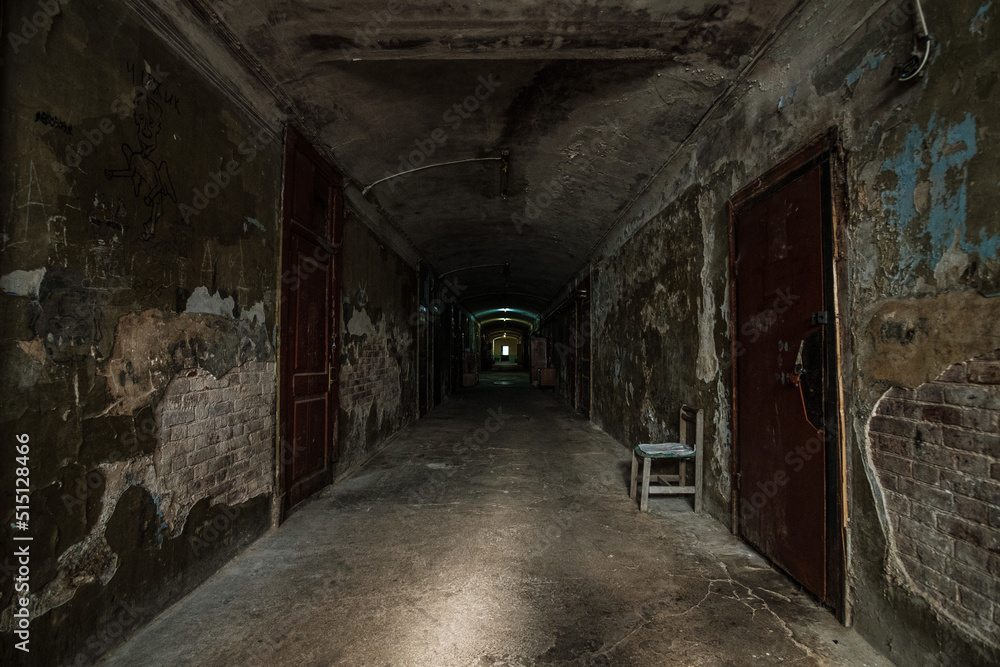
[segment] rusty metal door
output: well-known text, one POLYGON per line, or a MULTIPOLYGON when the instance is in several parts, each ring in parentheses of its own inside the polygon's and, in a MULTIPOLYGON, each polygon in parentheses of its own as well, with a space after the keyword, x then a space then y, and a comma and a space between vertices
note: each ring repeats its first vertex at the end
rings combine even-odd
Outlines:
POLYGON ((295 130, 289 127, 286 133, 281 306, 281 407, 280 423, 284 509, 288 509, 330 482, 334 457, 335 420, 338 409, 339 250, 342 221, 342 193, 340 178, 295 130))
POLYGON ((786 179, 783 185, 734 212, 734 248, 736 324, 734 352, 736 357, 737 471, 736 509, 739 534, 824 602, 828 600, 828 545, 827 395, 826 348, 827 299, 825 287, 824 199, 829 199, 827 166, 822 162, 786 179))

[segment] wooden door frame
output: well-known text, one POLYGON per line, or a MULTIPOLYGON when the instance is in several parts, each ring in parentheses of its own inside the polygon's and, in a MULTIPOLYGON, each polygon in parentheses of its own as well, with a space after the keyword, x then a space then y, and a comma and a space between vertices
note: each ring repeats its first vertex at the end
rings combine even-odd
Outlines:
POLYGON ((850 347, 845 333, 850 330, 848 302, 843 288, 847 283, 847 196, 845 157, 838 130, 835 126, 738 191, 728 202, 730 315, 729 320, 731 372, 731 453, 731 532, 740 537, 739 512, 740 507, 738 374, 736 361, 739 341, 738 304, 736 273, 736 217, 750 206, 775 193, 807 171, 819 165, 827 165, 823 180, 823 255, 824 299, 833 312, 826 330, 833 343, 827 347, 827 368, 830 373, 828 403, 829 417, 837 426, 836 436, 827 442, 826 462, 827 468, 827 599, 823 603, 832 607, 839 621, 846 626, 851 626, 851 604, 849 584, 848 522, 850 497, 847 446, 846 401, 843 370, 850 367, 850 347))
POLYGON ((290 513, 289 499, 286 493, 286 465, 285 444, 288 440, 286 411, 290 388, 291 374, 286 371, 283 347, 291 328, 281 304, 284 291, 284 272, 289 265, 287 254, 291 252, 287 237, 290 233, 289 223, 295 193, 287 179, 294 165, 294 146, 300 149, 315 162, 317 170, 325 175, 333 185, 333 195, 329 201, 330 234, 333 269, 330 273, 328 291, 331 301, 330 316, 331 352, 329 360, 330 389, 329 394, 329 437, 325 447, 324 464, 327 471, 325 486, 333 481, 335 463, 339 457, 338 419, 339 411, 339 373, 341 301, 339 290, 342 280, 341 252, 343 241, 343 180, 296 127, 289 123, 285 128, 282 162, 282 204, 278 259, 279 264, 276 313, 279 335, 276 352, 278 381, 275 448, 276 452, 276 472, 275 477, 276 499, 273 523, 280 524, 290 513))

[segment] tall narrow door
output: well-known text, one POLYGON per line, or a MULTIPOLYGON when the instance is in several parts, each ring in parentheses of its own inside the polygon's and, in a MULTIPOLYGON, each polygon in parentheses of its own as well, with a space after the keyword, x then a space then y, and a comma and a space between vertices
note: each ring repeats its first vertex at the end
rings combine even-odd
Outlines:
POLYGON ((421 417, 429 411, 432 405, 431 400, 433 375, 431 371, 432 357, 432 349, 431 344, 433 333, 433 322, 430 310, 432 306, 431 289, 431 276, 429 270, 425 265, 421 264, 419 272, 419 286, 417 339, 418 393, 418 412, 421 417))
POLYGON ((818 164, 734 214, 736 305, 737 523, 740 535, 819 598, 828 600, 828 493, 825 354, 827 310, 824 282, 824 164, 818 164))
POLYGON ((556 349, 561 350, 562 362, 565 368, 566 383, 562 391, 563 396, 572 407, 577 408, 576 392, 577 388, 577 330, 576 326, 577 316, 577 306, 575 304, 568 308, 563 316, 561 336, 563 340, 556 344, 556 349))
POLYGON ((339 269, 339 246, 342 224, 342 194, 340 178, 297 131, 289 127, 286 133, 281 302, 281 409, 280 422, 284 509, 288 509, 329 483, 334 462, 337 404, 339 269))
POLYGON ((576 405, 577 410, 585 417, 590 418, 591 390, 591 312, 590 279, 589 277, 580 285, 581 293, 577 302, 577 315, 576 338, 573 344, 577 351, 578 377, 578 399, 576 405))

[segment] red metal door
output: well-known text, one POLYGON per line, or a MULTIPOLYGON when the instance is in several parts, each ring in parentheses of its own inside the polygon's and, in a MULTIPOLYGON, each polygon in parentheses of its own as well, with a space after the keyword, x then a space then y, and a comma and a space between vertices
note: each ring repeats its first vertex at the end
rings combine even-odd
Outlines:
POLYGON ((284 507, 288 509, 330 482, 334 457, 335 422, 338 406, 339 265, 339 246, 342 223, 342 194, 340 178, 296 131, 290 127, 286 131, 281 314, 281 417, 280 421, 284 507))
POLYGON ((767 196, 735 213, 736 316, 737 492, 737 519, 740 535, 822 600, 827 600, 827 494, 826 443, 822 432, 824 417, 823 341, 825 316, 823 232, 823 164, 818 165, 767 196), (796 383, 798 371, 804 370, 802 388, 796 383))

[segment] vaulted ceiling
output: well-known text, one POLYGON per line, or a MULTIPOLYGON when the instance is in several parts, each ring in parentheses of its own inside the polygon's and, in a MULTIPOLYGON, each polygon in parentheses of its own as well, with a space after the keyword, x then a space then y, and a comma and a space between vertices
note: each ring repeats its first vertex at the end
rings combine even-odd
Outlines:
POLYGON ((379 0, 187 0, 197 14, 283 94, 322 147, 439 275, 454 281, 467 308, 485 318, 500 308, 518 309, 526 319, 545 310, 584 264, 606 233, 762 47, 797 0, 713 0, 379 0), (384 181, 377 181, 399 172, 453 162, 384 181))

